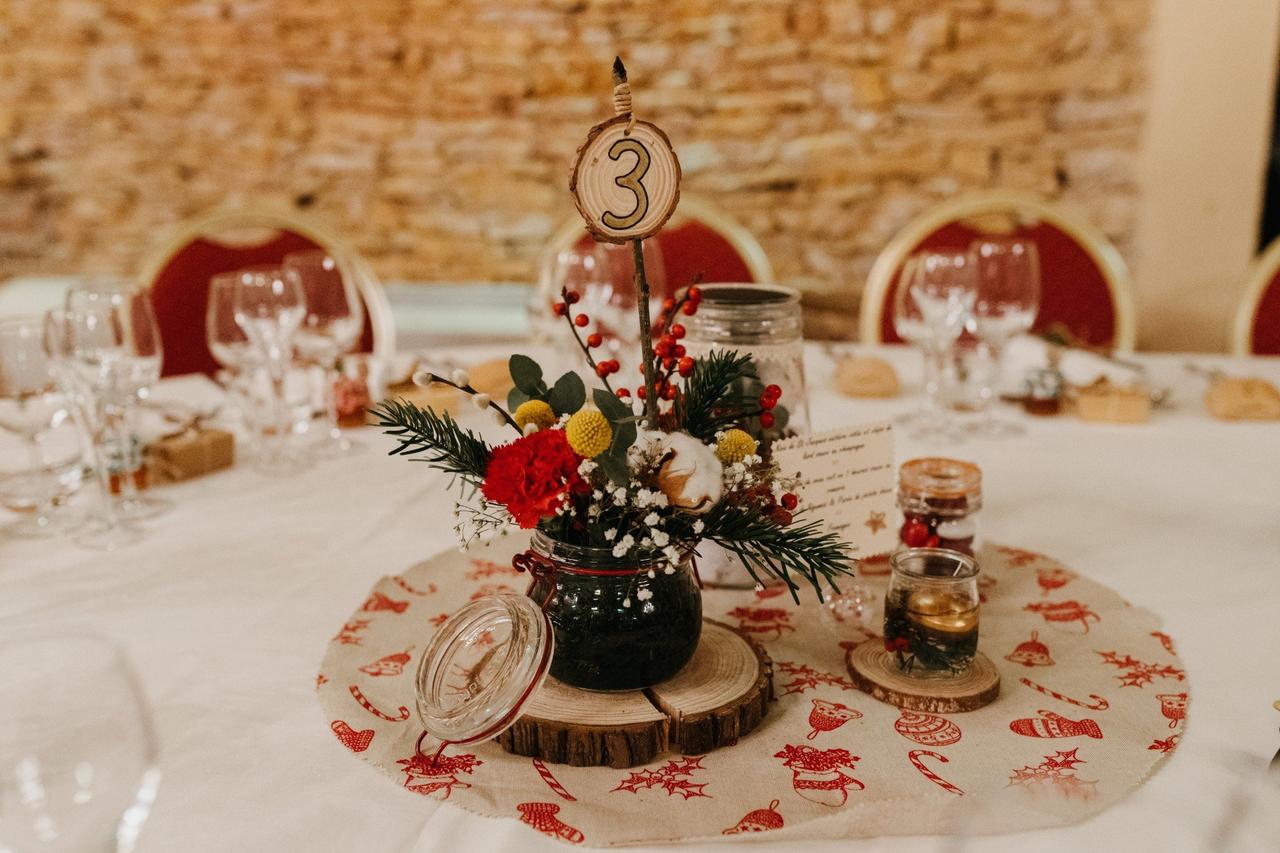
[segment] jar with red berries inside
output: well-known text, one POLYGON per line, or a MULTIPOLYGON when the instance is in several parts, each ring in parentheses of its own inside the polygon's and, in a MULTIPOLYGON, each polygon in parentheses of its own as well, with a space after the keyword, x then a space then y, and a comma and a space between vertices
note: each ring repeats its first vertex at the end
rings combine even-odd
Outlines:
POLYGON ((974 556, 979 544, 979 513, 982 505, 981 470, 973 463, 940 457, 910 459, 900 467, 897 502, 904 516, 899 539, 904 548, 944 548, 974 556))

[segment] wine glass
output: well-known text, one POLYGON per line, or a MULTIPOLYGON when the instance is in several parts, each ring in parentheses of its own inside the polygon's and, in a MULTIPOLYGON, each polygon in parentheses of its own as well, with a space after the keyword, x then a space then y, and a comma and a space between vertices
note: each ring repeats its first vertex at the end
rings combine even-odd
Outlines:
POLYGON ((58 387, 52 366, 44 349, 44 333, 42 317, 0 318, 0 433, 12 434, 21 448, 13 447, 14 454, 0 453, 0 505, 25 516, 6 528, 12 534, 25 537, 43 537, 68 532, 80 518, 66 509, 54 513, 54 508, 78 488, 83 474, 82 455, 74 433, 68 398, 58 387))
POLYGON ((986 345, 994 365, 994 380, 980 390, 985 416, 975 428, 978 433, 993 436, 1014 433, 1022 430, 1016 423, 995 419, 992 400, 998 394, 1001 360, 1005 345, 1014 337, 1027 331, 1032 327, 1039 309, 1041 289, 1038 251, 1034 242, 1025 239, 995 236, 975 240, 969 248, 976 261, 976 297, 968 322, 969 330, 986 345))
POLYGON ((363 328, 364 314, 361 299, 349 271, 332 256, 322 251, 311 251, 286 255, 281 268, 285 276, 295 277, 304 295, 305 314, 295 339, 295 347, 300 356, 323 370, 326 432, 315 448, 324 456, 352 450, 354 444, 341 430, 336 402, 335 385, 340 375, 337 368, 340 357, 354 347, 363 328))
POLYGON ((287 276, 277 267, 252 267, 238 271, 233 297, 234 317, 266 370, 272 390, 273 426, 270 439, 256 461, 265 471, 295 471, 305 460, 290 449, 289 442, 292 426, 285 386, 287 371, 292 361, 294 337, 305 316, 305 299, 296 275, 287 276))
POLYGON ((151 389, 160 377, 162 357, 161 340, 149 293, 128 283, 100 279, 72 289, 66 295, 66 307, 74 313, 99 314, 121 327, 120 346, 128 349, 120 353, 111 387, 103 392, 118 395, 111 403, 123 409, 123 424, 119 434, 113 437, 116 446, 110 456, 113 481, 119 483, 119 502, 121 516, 131 519, 152 519, 172 509, 171 500, 140 492, 139 480, 145 485, 144 459, 136 425, 140 403, 150 395, 151 389))
POLYGON ((159 783, 158 753, 149 710, 133 670, 121 652, 108 641, 88 635, 67 635, 15 641, 0 645, 0 850, 22 853, 79 853, 83 851, 131 851, 148 814, 159 783))
POLYGON ((919 346, 924 354, 926 399, 924 409, 910 420, 918 435, 950 433, 950 423, 941 399, 941 381, 948 353, 962 333, 976 298, 976 284, 972 254, 963 251, 943 250, 917 253, 905 263, 894 298, 894 325, 899 336, 919 346))
POLYGON ((99 487, 99 499, 96 513, 72 538, 82 546, 100 550, 113 550, 137 542, 142 533, 121 515, 111 487, 111 467, 115 448, 123 446, 126 434, 125 406, 137 381, 136 374, 157 371, 159 366, 146 363, 152 357, 136 355, 138 351, 147 349, 134 337, 135 325, 126 321, 117 306, 107 303, 71 309, 53 309, 45 315, 45 345, 59 385, 71 404, 70 411, 94 468, 99 487))

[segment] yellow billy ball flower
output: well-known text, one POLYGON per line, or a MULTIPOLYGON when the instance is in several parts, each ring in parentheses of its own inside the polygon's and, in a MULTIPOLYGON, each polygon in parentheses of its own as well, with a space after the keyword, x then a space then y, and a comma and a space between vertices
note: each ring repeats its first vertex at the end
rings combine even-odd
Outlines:
POLYGON ((593 409, 583 409, 571 416, 565 428, 566 437, 571 448, 580 455, 587 458, 592 458, 608 450, 612 439, 612 428, 606 417, 600 411, 593 409))
POLYGON ((756 451, 758 444, 756 440, 743 430, 735 428, 727 431, 720 437, 716 449, 716 455, 723 464, 730 464, 739 462, 756 451))
POLYGON ((549 404, 541 400, 528 400, 520 405, 513 414, 514 420, 523 433, 529 424, 533 424, 539 429, 547 429, 555 425, 557 419, 549 404))

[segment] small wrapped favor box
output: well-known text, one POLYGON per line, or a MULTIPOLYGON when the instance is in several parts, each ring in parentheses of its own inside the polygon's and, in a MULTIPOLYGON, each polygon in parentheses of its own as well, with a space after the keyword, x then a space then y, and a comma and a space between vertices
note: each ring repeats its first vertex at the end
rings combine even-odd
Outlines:
POLYGON ((234 464, 234 436, 229 431, 207 428, 192 428, 177 435, 154 440, 147 448, 148 466, 156 482, 179 482, 230 467, 234 464))

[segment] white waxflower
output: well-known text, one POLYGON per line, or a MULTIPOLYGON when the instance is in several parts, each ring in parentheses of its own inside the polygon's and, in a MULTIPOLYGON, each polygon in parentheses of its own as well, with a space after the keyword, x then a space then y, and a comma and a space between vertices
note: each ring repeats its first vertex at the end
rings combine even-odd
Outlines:
POLYGON ((613 542, 616 539, 619 531, 615 528, 613 529, 608 529, 604 531, 603 538, 607 541, 613 542))
POLYGON ((657 513, 651 511, 644 517, 643 522, 647 527, 653 527, 659 524, 660 518, 657 513))
POLYGON ((593 501, 601 501, 604 497, 604 492, 599 489, 595 489, 592 493, 592 497, 593 501))
POLYGON ((651 536, 652 542, 659 547, 664 547, 668 545, 670 541, 669 533, 659 530, 654 530, 651 536))
POLYGON ((612 551, 614 557, 623 558, 635 543, 634 537, 628 533, 615 545, 612 551))
POLYGON ((705 525, 703 521, 699 519, 694 522, 692 526, 693 530, 695 534, 701 534, 705 528, 705 525))
POLYGON ((456 369, 452 371, 451 378, 452 382, 459 386, 467 386, 470 384, 468 371, 461 369, 456 369))
POLYGON ((486 393, 473 394, 471 398, 473 405, 482 410, 488 408, 492 400, 492 398, 486 393))
POLYGON ((641 602, 650 600, 653 596, 653 592, 649 589, 639 589, 636 593, 637 600, 643 601, 641 602))

